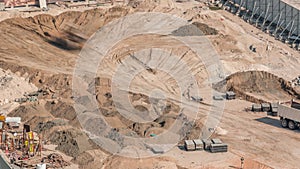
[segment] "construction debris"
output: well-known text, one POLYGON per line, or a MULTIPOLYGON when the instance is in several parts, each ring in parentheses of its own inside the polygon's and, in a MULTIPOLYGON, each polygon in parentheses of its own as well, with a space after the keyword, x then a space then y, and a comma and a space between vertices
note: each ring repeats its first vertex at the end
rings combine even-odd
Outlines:
POLYGON ((296 77, 296 78, 292 80, 292 84, 295 86, 300 86, 300 76, 296 77))
POLYGON ((70 163, 64 160, 62 156, 58 154, 54 153, 51 154, 46 157, 42 158, 42 163, 46 163, 47 165, 47 169, 63 168, 70 165, 70 163))

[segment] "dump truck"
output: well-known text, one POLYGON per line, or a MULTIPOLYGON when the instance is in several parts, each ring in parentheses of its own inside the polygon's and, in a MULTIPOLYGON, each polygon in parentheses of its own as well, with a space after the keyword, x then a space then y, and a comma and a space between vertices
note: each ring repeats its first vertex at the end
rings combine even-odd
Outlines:
POLYGON ((293 100, 292 101, 278 104, 278 116, 279 116, 281 121, 281 125, 283 128, 287 128, 287 127, 292 130, 294 130, 300 126, 300 103, 293 100))

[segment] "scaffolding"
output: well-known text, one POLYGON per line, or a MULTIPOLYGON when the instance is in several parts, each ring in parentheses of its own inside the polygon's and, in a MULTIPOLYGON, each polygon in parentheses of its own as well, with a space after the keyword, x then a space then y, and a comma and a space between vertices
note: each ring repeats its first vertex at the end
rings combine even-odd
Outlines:
POLYGON ((260 29, 268 33, 273 36, 278 40, 291 45, 294 49, 300 50, 300 2, 291 0, 223 0, 222 2, 224 7, 231 12, 239 16, 249 23, 254 25, 260 29))

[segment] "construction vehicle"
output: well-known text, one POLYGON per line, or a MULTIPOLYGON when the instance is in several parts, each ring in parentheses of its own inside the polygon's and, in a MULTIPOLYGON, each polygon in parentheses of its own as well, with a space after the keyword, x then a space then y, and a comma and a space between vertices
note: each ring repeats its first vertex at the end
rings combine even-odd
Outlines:
POLYGON ((288 102, 282 103, 281 102, 278 106, 278 116, 279 116, 281 121, 281 125, 283 128, 287 128, 287 127, 292 130, 296 129, 300 127, 300 102, 297 102, 293 100, 288 102))

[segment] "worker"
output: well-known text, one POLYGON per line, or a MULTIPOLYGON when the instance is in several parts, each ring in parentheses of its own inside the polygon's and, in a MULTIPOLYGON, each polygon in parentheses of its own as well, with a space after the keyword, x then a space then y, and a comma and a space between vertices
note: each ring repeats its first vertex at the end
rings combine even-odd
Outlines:
POLYGON ((241 157, 241 169, 245 168, 244 167, 244 159, 245 158, 241 157))

